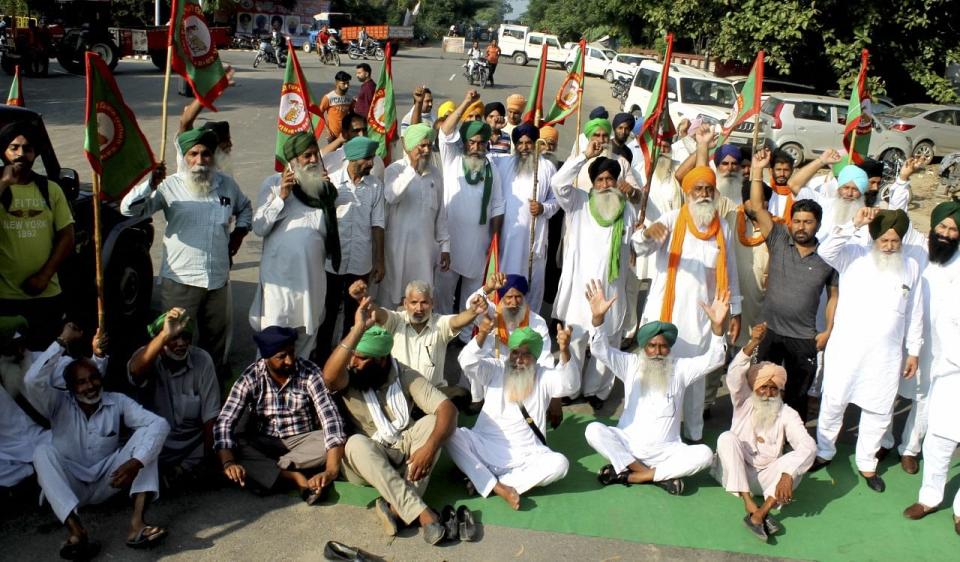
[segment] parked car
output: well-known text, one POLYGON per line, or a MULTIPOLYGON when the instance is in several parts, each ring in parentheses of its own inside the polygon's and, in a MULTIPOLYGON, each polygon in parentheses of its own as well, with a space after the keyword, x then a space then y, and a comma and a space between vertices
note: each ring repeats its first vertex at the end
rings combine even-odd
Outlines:
MULTIPOLYGON (((683 118, 694 119, 699 117, 704 123, 719 124, 726 120, 733 107, 737 95, 731 83, 704 71, 678 64, 671 64, 668 79, 668 96, 670 116, 676 124, 683 118)), ((651 60, 641 62, 621 110, 632 113, 646 111, 647 106, 661 68, 661 64, 651 60)))
POLYGON ((645 61, 654 61, 653 57, 648 57, 640 55, 620 53, 615 56, 608 64, 603 73, 604 78, 609 82, 614 82, 615 79, 625 78, 632 80, 640 64, 645 61))
POLYGON ((909 134, 914 142, 912 149, 913 156, 923 157, 928 164, 935 157, 941 157, 953 152, 960 151, 960 107, 929 104, 909 104, 895 107, 882 114, 878 119, 889 128, 909 134))
MULTIPOLYGON (((846 123, 847 100, 825 96, 772 92, 761 107, 764 135, 798 162, 812 159, 827 149, 840 147, 846 123)), ((868 154, 883 161, 894 162, 902 161, 910 152, 912 145, 910 137, 900 131, 889 128, 874 119, 868 154)), ((735 129, 731 136, 731 143, 748 144, 752 141, 753 121, 749 120, 735 129)))
MULTIPOLYGON (((584 62, 584 75, 602 76, 607 67, 617 55, 615 51, 603 47, 597 44, 588 44, 586 47, 586 56, 584 62)), ((570 50, 566 60, 563 66, 569 71, 572 69, 577 55, 578 47, 574 43, 574 47, 570 50)))
POLYGON ((508 24, 501 24, 498 29, 498 45, 501 50, 501 55, 512 60, 517 65, 526 65, 529 60, 539 60, 542 50, 542 46, 545 42, 548 46, 547 57, 547 62, 556 64, 563 69, 570 51, 562 47, 557 36, 543 33, 530 31, 529 27, 525 26, 508 24))
MULTIPOLYGON (((815 87, 808 85, 776 79, 764 78, 762 88, 763 99, 767 98, 770 92, 781 92, 805 94, 820 94, 815 87)), ((737 93, 741 93, 748 77, 740 75, 738 76, 728 76, 727 78, 733 85, 737 93)))

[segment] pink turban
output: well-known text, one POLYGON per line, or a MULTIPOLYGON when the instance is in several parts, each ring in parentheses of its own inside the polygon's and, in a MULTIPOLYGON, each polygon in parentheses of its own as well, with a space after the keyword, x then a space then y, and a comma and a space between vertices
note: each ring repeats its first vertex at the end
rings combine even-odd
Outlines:
POLYGON ((772 381, 780 390, 784 389, 787 378, 787 374, 784 368, 772 362, 764 361, 751 366, 747 373, 747 381, 751 388, 755 390, 772 381))

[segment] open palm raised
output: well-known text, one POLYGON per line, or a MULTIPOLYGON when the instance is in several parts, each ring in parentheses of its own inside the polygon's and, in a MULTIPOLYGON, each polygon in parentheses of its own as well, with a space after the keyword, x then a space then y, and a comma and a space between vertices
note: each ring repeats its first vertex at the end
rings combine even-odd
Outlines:
POLYGON ((586 293, 586 297, 590 305, 591 312, 594 317, 603 317, 610 308, 617 298, 615 293, 612 298, 607 299, 605 295, 605 288, 599 280, 594 279, 587 283, 586 293))

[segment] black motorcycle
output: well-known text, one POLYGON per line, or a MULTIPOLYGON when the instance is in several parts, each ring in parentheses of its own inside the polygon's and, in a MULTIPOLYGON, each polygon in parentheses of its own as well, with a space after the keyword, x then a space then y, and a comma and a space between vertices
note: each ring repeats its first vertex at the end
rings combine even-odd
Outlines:
POLYGON ((372 39, 367 39, 362 50, 357 41, 353 40, 349 42, 347 53, 350 59, 356 60, 361 58, 366 59, 373 58, 379 61, 383 60, 385 56, 384 50, 378 42, 372 39))
POLYGON ((283 68, 286 64, 286 51, 282 49, 277 49, 269 41, 261 41, 257 54, 253 63, 253 67, 257 68, 261 62, 276 64, 278 68, 283 68))
POLYGON ((627 77, 617 77, 611 85, 611 96, 620 101, 621 105, 625 102, 630 86, 631 79, 627 77))

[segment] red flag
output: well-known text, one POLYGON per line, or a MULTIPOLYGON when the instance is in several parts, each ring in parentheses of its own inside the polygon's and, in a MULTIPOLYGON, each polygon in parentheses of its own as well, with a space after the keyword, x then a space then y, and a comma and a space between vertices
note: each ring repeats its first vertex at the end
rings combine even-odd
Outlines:
POLYGON ((278 127, 275 148, 275 171, 282 171, 285 163, 283 159, 283 145, 289 137, 300 132, 311 131, 318 139, 325 126, 319 106, 314 101, 296 55, 296 51, 291 42, 288 47, 288 56, 286 65, 284 81, 281 88, 281 94, 278 118, 278 127))
POLYGON ((735 128, 760 112, 764 69, 764 51, 760 50, 742 90, 737 94, 734 106, 729 117, 723 125, 720 142, 718 141, 717 146, 724 144, 735 128))
POLYGON ((542 52, 538 67, 536 80, 532 83, 524 113, 521 121, 533 124, 538 127, 541 126, 539 122, 543 115, 543 92, 546 70, 546 65, 548 53, 548 47, 545 41, 542 46, 542 52))
POLYGON ((25 107, 25 103, 22 88, 22 84, 20 72, 20 65, 15 65, 15 71, 14 78, 11 85, 6 104, 12 106, 25 107))
POLYGON ((543 125, 563 124, 566 118, 577 111, 582 101, 584 85, 584 70, 586 46, 586 39, 581 39, 578 46, 578 53, 568 74, 557 93, 553 105, 544 116, 543 125))
POLYGON ((863 49, 861 55, 861 64, 856 82, 851 93, 846 116, 846 124, 843 136, 843 144, 848 153, 833 167, 836 173, 849 163, 857 164, 862 163, 867 156, 872 132, 872 126, 873 118, 870 106, 870 96, 867 90, 867 82, 866 78, 869 55, 867 49, 863 49))
POLYGON ((182 76, 187 81, 194 93, 197 100, 206 108, 216 112, 213 102, 228 87, 228 79, 213 38, 208 26, 199 0, 171 0, 171 15, 168 33, 168 47, 172 50, 170 62, 171 70, 182 76))
POLYGON ((657 77, 653 90, 655 96, 651 97, 641 130, 637 136, 638 140, 645 162, 647 177, 650 177, 659 154, 659 146, 661 142, 670 142, 670 138, 675 133, 667 106, 668 77, 672 55, 673 34, 667 34, 667 42, 662 69, 657 77))

